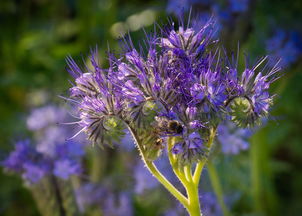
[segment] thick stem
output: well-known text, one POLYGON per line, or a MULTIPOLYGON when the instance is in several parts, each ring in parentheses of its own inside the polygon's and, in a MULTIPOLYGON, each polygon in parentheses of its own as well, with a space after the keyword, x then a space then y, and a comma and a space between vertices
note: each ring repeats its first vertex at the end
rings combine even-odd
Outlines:
POLYGON ((171 152, 171 150, 174 144, 176 138, 170 137, 168 139, 168 155, 171 166, 173 170, 173 171, 180 181, 185 188, 187 193, 188 199, 188 204, 189 205, 185 206, 190 216, 201 216, 198 191, 198 185, 195 185, 193 179, 192 175, 191 166, 188 165, 184 167, 180 167, 178 166, 176 157, 171 152))
POLYGON ((188 213, 189 211, 190 216, 200 216, 202 215, 201 212, 199 200, 199 197, 198 184, 195 184, 192 175, 191 166, 188 165, 184 167, 184 172, 186 177, 188 181, 188 183, 186 186, 187 193, 189 202, 188 213))
POLYGON ((190 215, 191 216, 202 216, 200 207, 199 198, 198 187, 195 186, 197 185, 191 184, 186 187, 188 195, 189 203, 188 207, 187 209, 190 215))

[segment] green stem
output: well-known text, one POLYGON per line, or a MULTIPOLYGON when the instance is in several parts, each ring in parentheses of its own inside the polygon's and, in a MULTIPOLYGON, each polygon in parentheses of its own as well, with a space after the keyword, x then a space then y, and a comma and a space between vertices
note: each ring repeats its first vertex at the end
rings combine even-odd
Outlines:
POLYGON ((164 177, 158 170, 154 164, 155 163, 150 162, 145 160, 145 163, 150 172, 154 175, 165 188, 173 195, 187 208, 188 204, 188 200, 164 177))
POLYGON ((172 154, 171 150, 175 142, 175 137, 169 137, 167 141, 168 145, 167 146, 168 156, 172 169, 174 173, 183 185, 186 185, 188 183, 183 172, 182 173, 177 163, 177 159, 176 159, 175 155, 172 154))
POLYGON ((211 161, 208 161, 208 162, 207 166, 210 179, 212 186, 217 197, 219 203, 222 209, 224 216, 229 216, 231 215, 226 205, 225 204, 223 197, 223 192, 221 184, 219 180, 218 174, 216 169, 214 165, 213 165, 211 161))
POLYGON ((162 174, 157 168, 154 163, 146 159, 142 145, 135 131, 128 125, 128 127, 132 135, 136 142, 137 146, 139 150, 143 161, 148 169, 153 175, 154 177, 158 179, 158 180, 174 197, 179 200, 182 205, 187 208, 188 208, 188 202, 187 198, 172 185, 162 174))
POLYGON ((197 188, 195 184, 188 184, 186 188, 188 196, 189 204, 187 209, 190 215, 191 216, 202 216, 201 210, 200 207, 199 199, 198 186, 197 188))
POLYGON ((198 162, 195 169, 193 177, 193 181, 195 185, 199 185, 199 184, 201 173, 206 162, 207 161, 203 160, 199 162, 198 162))
POLYGON ((199 184, 195 184, 193 180, 191 166, 188 165, 184 167, 184 172, 187 179, 189 183, 185 186, 186 188, 187 193, 189 202, 189 206, 188 211, 189 212, 191 216, 200 216, 202 215, 201 212, 199 200, 198 185, 199 184))
POLYGON ((193 178, 192 175, 191 166, 188 165, 184 167, 180 167, 177 163, 177 160, 175 156, 171 152, 171 150, 175 142, 175 138, 173 137, 169 137, 168 140, 168 155, 171 166, 173 170, 173 171, 180 181, 185 188, 187 193, 188 199, 188 204, 189 205, 185 206, 190 216, 201 216, 198 191, 198 185, 194 184, 193 178))
MULTIPOLYGON (((165 178, 152 161, 147 160, 145 154, 143 146, 140 140, 135 131, 128 123, 127 126, 132 135, 135 140, 143 161, 148 169, 158 180, 173 196, 179 200, 182 205, 186 208, 190 216, 202 216, 200 207, 199 198, 199 194, 198 187, 201 173, 206 161, 205 159, 200 161, 195 168, 194 175, 192 175, 192 167, 188 165, 183 167, 179 166, 176 156, 171 153, 171 150, 175 142, 176 137, 168 137, 168 145, 167 147, 169 160, 172 167, 173 171, 180 181, 185 188, 187 193, 187 198, 180 192, 165 178)), ((205 147, 211 148, 216 132, 213 128, 210 133, 210 138, 205 147)))

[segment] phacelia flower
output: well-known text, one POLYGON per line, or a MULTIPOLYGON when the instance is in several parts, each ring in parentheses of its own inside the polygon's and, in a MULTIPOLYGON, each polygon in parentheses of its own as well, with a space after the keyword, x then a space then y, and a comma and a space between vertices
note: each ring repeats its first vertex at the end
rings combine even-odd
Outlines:
POLYGON ((81 131, 85 131, 88 135, 90 140, 94 141, 103 140, 105 131, 107 130, 105 125, 109 116, 121 116, 124 107, 123 106, 121 94, 115 85, 114 86, 110 76, 115 66, 111 66, 108 70, 101 69, 99 64, 96 58, 97 54, 96 52, 91 52, 91 62, 93 69, 86 68, 83 73, 79 67, 72 58, 68 58, 67 61, 69 67, 69 71, 75 78, 75 86, 70 89, 72 97, 76 98, 79 102, 78 110, 80 111, 81 122, 78 124, 82 127, 81 131))
POLYGON ((180 24, 161 29, 159 34, 155 32, 151 35, 147 35, 144 48, 137 50, 130 39, 125 39, 124 51, 117 57, 109 55, 109 69, 101 69, 96 57, 97 53, 93 51, 90 58, 93 69, 86 67, 83 71, 71 58, 67 59, 69 71, 75 78, 75 84, 71 89, 71 99, 77 106, 80 120, 79 125, 88 135, 89 139, 95 142, 106 140, 106 134, 113 133, 115 138, 118 134, 124 134, 125 127, 130 130, 141 151, 146 155, 146 159, 152 161, 158 158, 163 150, 167 145, 167 140, 171 137, 177 137, 177 141, 173 148, 169 149, 182 164, 197 162, 207 156, 209 148, 204 143, 209 141, 209 133, 226 119, 230 119, 239 126, 244 127, 253 126, 268 114, 273 98, 268 91, 270 86, 279 76, 277 72, 281 69, 277 66, 270 68, 265 62, 268 58, 263 58, 254 66, 245 68, 242 73, 238 73, 237 64, 229 63, 226 52, 221 51, 217 45, 217 40, 213 40, 215 29, 215 21, 212 19, 203 26, 198 29, 180 24))
POLYGON ((229 98, 225 103, 229 108, 231 119, 239 126, 243 127, 252 126, 256 124, 259 124, 262 118, 268 116, 269 109, 272 104, 274 95, 272 97, 268 91, 270 86, 275 80, 279 78, 279 74, 280 68, 276 65, 271 68, 266 64, 263 63, 267 60, 267 57, 263 57, 255 66, 245 68, 245 69, 240 77, 238 75, 237 68, 233 66, 230 66, 227 72, 227 79, 226 87, 228 92, 229 98), (259 72, 255 71, 259 69, 259 72))
POLYGON ((62 108, 57 107, 50 105, 46 106, 45 106, 38 108, 36 108, 32 111, 27 119, 27 125, 28 129, 33 131, 40 130, 50 125, 58 123, 61 120, 65 117, 66 117, 66 111, 62 108))
POLYGON ((74 132, 68 127, 63 128, 58 126, 58 123, 68 121, 68 116, 65 110, 58 106, 48 105, 48 106, 37 108, 32 111, 27 120, 28 128, 33 131, 33 141, 26 140, 20 141, 16 143, 15 148, 2 163, 2 166, 7 170, 20 175, 24 179, 27 184, 38 184, 44 177, 48 177, 54 175, 66 181, 71 175, 80 175, 82 170, 81 167, 81 159, 85 153, 84 149, 85 143, 82 139, 67 140, 74 132))
POLYGON ((17 142, 15 146, 15 150, 11 152, 7 158, 2 162, 2 165, 7 171, 19 174, 25 180, 27 184, 34 184, 40 181, 45 175, 49 173, 51 165, 47 159, 43 157, 43 155, 36 150, 29 140, 25 140, 17 142))

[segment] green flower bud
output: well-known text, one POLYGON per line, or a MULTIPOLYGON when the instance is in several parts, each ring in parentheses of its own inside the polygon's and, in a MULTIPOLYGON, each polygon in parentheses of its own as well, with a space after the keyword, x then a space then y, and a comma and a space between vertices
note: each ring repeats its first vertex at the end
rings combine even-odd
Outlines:
POLYGON ((231 119, 237 126, 242 127, 248 127, 253 126, 253 125, 258 123, 260 121, 259 120, 255 114, 252 106, 249 100, 250 99, 248 99, 244 97, 238 97, 234 99, 233 99, 230 105, 231 112, 230 110, 231 119))

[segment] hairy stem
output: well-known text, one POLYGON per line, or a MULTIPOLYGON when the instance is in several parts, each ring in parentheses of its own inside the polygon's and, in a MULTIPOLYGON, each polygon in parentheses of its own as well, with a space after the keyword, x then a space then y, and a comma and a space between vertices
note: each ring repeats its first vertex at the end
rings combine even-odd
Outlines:
POLYGON ((194 184, 191 167, 190 165, 187 165, 183 167, 178 165, 177 160, 177 158, 171 152, 172 147, 175 143, 175 138, 173 137, 169 137, 168 140, 168 155, 170 162, 173 171, 180 181, 186 190, 188 198, 188 204, 189 205, 185 206, 190 216, 201 216, 200 204, 199 203, 198 185, 194 184))
POLYGON ((158 179, 158 180, 174 197, 179 200, 179 201, 183 206, 187 208, 188 206, 188 202, 187 198, 172 185, 170 181, 168 181, 165 177, 157 168, 154 163, 146 159, 142 145, 142 144, 138 138, 138 137, 134 129, 132 129, 128 124, 128 127, 132 135, 136 142, 137 146, 139 150, 143 161, 146 166, 153 176, 158 179))

